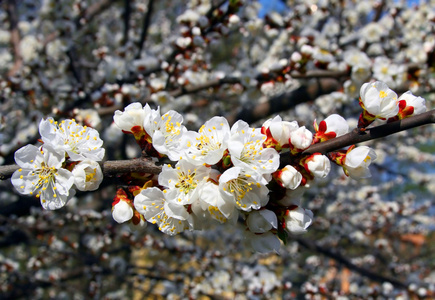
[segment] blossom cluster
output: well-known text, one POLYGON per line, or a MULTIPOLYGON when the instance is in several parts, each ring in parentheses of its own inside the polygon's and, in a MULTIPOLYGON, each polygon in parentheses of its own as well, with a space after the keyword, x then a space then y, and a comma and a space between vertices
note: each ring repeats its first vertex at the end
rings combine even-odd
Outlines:
POLYGON ((103 142, 100 138, 97 130, 79 124, 73 119, 64 120, 59 123, 50 118, 40 120, 39 131, 43 146, 26 145, 15 152, 15 160, 20 168, 12 174, 11 182, 19 193, 27 195, 34 195, 40 199, 43 208, 51 210, 58 209, 64 206, 75 193, 74 187, 81 191, 92 191, 98 189, 103 177, 102 171, 98 162, 103 160, 105 150, 102 146, 103 142))
MULTIPOLYGON (((240 216, 246 225, 246 235, 257 252, 277 251, 280 246, 279 238, 285 240, 288 233, 296 234, 305 232, 313 220, 313 213, 301 206, 300 199, 304 191, 315 178, 326 178, 331 169, 331 161, 342 167, 346 175, 356 179, 370 177, 369 165, 377 158, 374 150, 366 146, 352 147, 325 155, 320 153, 303 154, 310 146, 349 133, 348 121, 335 113, 319 123, 314 122, 315 133, 295 122, 283 121, 280 116, 269 119, 259 128, 250 127, 246 122, 240 120, 231 126, 224 117, 213 117, 202 125, 198 131, 189 131, 183 124, 183 116, 172 110, 161 115, 160 108, 153 109, 147 104, 143 107, 138 101, 127 106, 124 111, 115 111, 114 122, 125 133, 133 134, 137 142, 146 154, 157 158, 168 157, 173 163, 164 165, 160 174, 147 182, 145 186, 135 188, 134 197, 116 196, 113 205, 113 218, 120 223, 128 221, 138 213, 147 221, 157 225, 162 232, 172 235, 188 230, 199 230, 209 227, 211 220, 221 223, 235 223, 240 216), (282 166, 281 159, 286 157, 292 163, 282 166)), ((361 88, 361 105, 364 110, 360 119, 360 127, 364 127, 375 119, 389 119, 402 118, 425 110, 423 99, 406 92, 399 100, 384 82, 365 83, 361 88)))
MULTIPOLYGON (((355 179, 370 177, 369 165, 378 157, 372 148, 363 146, 334 151, 326 154, 319 153, 304 154, 310 146, 344 135, 350 131, 347 121, 339 115, 333 114, 318 123, 314 121, 315 133, 293 121, 285 121, 279 116, 269 119, 258 129, 241 120, 230 126, 226 118, 216 116, 204 123, 197 132, 189 130, 183 125, 183 115, 171 110, 163 114, 157 109, 135 102, 113 115, 114 123, 125 133, 132 134, 144 153, 157 161, 167 157, 171 163, 163 165, 161 173, 157 176, 143 178, 141 186, 131 185, 126 189, 119 188, 112 205, 113 218, 119 223, 129 222, 135 225, 145 225, 147 221, 157 225, 162 232, 173 235, 189 230, 201 230, 209 227, 213 222, 234 224, 241 216, 246 226, 246 235, 252 246, 258 252, 278 251, 281 239, 285 241, 288 234, 304 233, 313 221, 313 212, 302 207, 300 199, 313 180, 325 178, 331 170, 331 162, 341 166, 345 174, 355 179)), ((43 146, 28 145, 15 152, 15 159, 20 168, 12 175, 12 183, 20 193, 34 195, 39 198, 44 209, 59 209, 76 193, 73 187, 81 191, 92 191, 98 188, 103 178, 99 162, 103 159, 105 151, 96 129, 80 125, 73 119, 58 123, 51 118, 42 120, 38 126, 43 146)), ((363 109, 358 125, 361 130, 377 119, 391 121, 408 117, 426 111, 425 100, 408 92, 399 97, 383 82, 364 83, 360 90, 360 104, 363 109)))

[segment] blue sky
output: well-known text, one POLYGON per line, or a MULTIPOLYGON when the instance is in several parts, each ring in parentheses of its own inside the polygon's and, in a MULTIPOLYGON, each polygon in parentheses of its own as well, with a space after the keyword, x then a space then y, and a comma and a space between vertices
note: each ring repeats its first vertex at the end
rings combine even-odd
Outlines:
MULTIPOLYGON (((261 2, 262 8, 259 13, 259 17, 264 17, 264 16, 267 12, 272 11, 274 10, 279 12, 280 11, 286 8, 286 7, 281 0, 259 0, 260 4, 261 2)), ((420 0, 407 0, 408 5, 411 6, 418 4, 419 4, 420 0)), ((395 2, 399 2, 399 0, 395 0, 395 2)))

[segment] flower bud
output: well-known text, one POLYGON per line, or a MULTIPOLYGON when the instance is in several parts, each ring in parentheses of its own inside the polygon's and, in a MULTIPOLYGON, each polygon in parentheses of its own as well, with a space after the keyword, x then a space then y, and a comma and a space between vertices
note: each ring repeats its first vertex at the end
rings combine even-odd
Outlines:
POLYGON ((313 134, 309 130, 304 127, 306 126, 302 126, 296 130, 291 132, 290 138, 290 142, 293 147, 291 148, 294 149, 298 149, 295 151, 291 151, 294 152, 301 152, 301 151, 306 149, 311 145, 313 138, 313 134))
POLYGON ((264 134, 268 137, 264 144, 268 147, 274 147, 278 152, 283 148, 289 148, 289 139, 291 132, 295 131, 298 127, 297 121, 290 122, 286 121, 282 121, 281 116, 276 116, 275 118, 267 120, 263 125, 260 132, 264 134))
POLYGON ((315 120, 314 125, 316 131, 315 138, 315 142, 321 142, 337 137, 341 136, 349 132, 349 126, 347 122, 344 118, 337 114, 332 114, 322 121, 321 121, 318 126, 315 120))
POLYGON ((119 223, 123 223, 129 221, 133 217, 133 213, 134 213, 132 208, 126 201, 122 200, 121 200, 113 206, 112 211, 112 215, 114 220, 119 223))
POLYGON ((284 215, 285 229, 289 232, 295 234, 300 234, 306 232, 308 227, 310 226, 313 220, 313 214, 311 210, 308 210, 301 207, 297 207, 292 210, 287 210, 285 216, 284 215))
POLYGON ((401 119, 414 115, 424 113, 427 109, 425 103, 425 99, 421 97, 414 96, 410 91, 407 91, 399 97, 398 101, 399 101, 400 112, 399 113, 401 119))
POLYGON ((274 177, 275 179, 282 187, 293 190, 297 188, 300 184, 302 180, 302 174, 296 170, 293 166, 289 165, 288 165, 283 168, 283 169, 278 171, 274 173, 274 177))
POLYGON ((74 176, 75 185, 79 191, 92 191, 97 190, 99 186, 103 179, 103 176, 100 165, 95 161, 89 160, 85 160, 74 166, 72 173, 74 176))
POLYGON ((314 154, 305 160, 305 169, 309 172, 315 177, 319 178, 323 178, 327 176, 329 174, 331 167, 329 159, 324 155, 318 154, 314 154))

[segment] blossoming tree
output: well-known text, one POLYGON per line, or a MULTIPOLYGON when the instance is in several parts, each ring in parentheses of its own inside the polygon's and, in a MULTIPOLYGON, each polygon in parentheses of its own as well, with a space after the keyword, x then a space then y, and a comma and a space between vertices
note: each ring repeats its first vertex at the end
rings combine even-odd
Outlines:
POLYGON ((365 297, 433 297, 435 292, 430 243, 433 239, 433 161, 433 127, 435 112, 430 109, 434 94, 435 13, 427 2, 413 8, 387 1, 289 1, 281 13, 270 11, 261 19, 262 8, 256 1, 106 1, 20 1, 3 2, 1 42, 11 48, 0 52, 2 73, 0 81, 2 102, 1 157, 3 246, 8 252, 0 256, 2 289, 10 299, 32 294, 36 297, 74 296, 116 298, 155 293, 174 298, 199 296, 308 298, 365 297), (199 259, 205 263, 184 282, 178 278, 184 268, 199 259), (62 290, 65 282, 80 286, 74 279, 87 273, 89 278, 84 290, 62 290), (278 261, 249 266, 250 257, 258 261, 267 257, 278 261), (166 258, 166 251, 177 253, 179 261, 166 258), (152 291, 154 283, 162 286, 160 293, 152 291), (416 248, 411 255, 407 249, 408 242, 416 248), (27 244, 33 251, 23 251, 27 244))

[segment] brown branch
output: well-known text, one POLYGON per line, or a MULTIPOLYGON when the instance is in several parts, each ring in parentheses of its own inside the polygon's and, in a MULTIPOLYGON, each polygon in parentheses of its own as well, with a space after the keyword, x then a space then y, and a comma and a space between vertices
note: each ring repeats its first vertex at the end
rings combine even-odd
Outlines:
POLYGON ((123 16, 124 24, 123 41, 123 45, 126 45, 129 39, 130 20, 131 10, 131 4, 130 0, 124 0, 124 11, 123 16))
POLYGON ((0 180, 4 180, 11 177, 13 172, 14 172, 19 169, 19 166, 17 165, 7 165, 3 166, 0 166, 0 180))
POLYGON ((303 154, 312 154, 318 152, 323 154, 349 146, 370 140, 381 138, 402 131, 425 125, 435 123, 435 109, 427 112, 397 121, 374 127, 368 128, 365 131, 361 132, 357 129, 355 129, 351 132, 337 138, 332 139, 325 142, 313 145, 303 152, 303 154))
POLYGON ((380 19, 382 15, 384 9, 386 5, 386 1, 384 0, 382 0, 381 3, 377 3, 375 7, 375 14, 373 20, 373 22, 378 22, 380 19))
POLYGON ((23 62, 20 49, 20 34, 18 26, 18 14, 16 1, 12 0, 8 0, 7 5, 7 14, 9 23, 10 37, 10 41, 13 49, 14 59, 14 63, 12 67, 8 72, 8 76, 13 76, 21 69, 23 62))
POLYGON ((315 252, 320 253, 328 257, 333 259, 353 271, 374 281, 382 283, 385 282, 389 282, 397 288, 402 289, 407 289, 407 285, 393 277, 388 277, 372 271, 362 267, 360 267, 351 262, 348 258, 344 257, 340 252, 325 248, 314 242, 300 237, 295 237, 291 238, 298 242, 302 246, 310 250, 315 252))
POLYGON ((139 158, 135 159, 129 160, 109 161, 104 162, 102 166, 104 176, 111 176, 124 173, 139 172, 143 173, 158 174, 162 171, 162 167, 157 165, 152 161, 144 158, 139 158))

